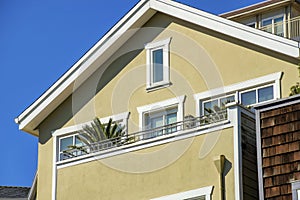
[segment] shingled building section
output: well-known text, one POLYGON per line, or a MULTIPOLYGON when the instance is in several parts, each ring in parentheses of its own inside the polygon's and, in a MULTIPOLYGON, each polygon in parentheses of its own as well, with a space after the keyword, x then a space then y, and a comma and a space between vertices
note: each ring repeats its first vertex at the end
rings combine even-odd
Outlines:
POLYGON ((0 186, 0 200, 5 200, 9 199, 20 200, 27 199, 28 194, 30 189, 29 187, 22 187, 4 186, 0 186))
POLYGON ((296 96, 274 102, 257 107, 258 127, 258 140, 260 140, 258 144, 259 158, 258 163, 262 165, 258 168, 261 176, 260 191, 266 200, 293 200, 292 191, 292 184, 296 181, 300 181, 300 96, 296 96))

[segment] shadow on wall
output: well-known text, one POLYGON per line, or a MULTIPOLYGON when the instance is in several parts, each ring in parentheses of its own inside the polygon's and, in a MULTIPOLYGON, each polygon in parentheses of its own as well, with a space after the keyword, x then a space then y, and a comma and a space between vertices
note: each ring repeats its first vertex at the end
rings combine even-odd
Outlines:
MULTIPOLYGON (((154 16, 151 20, 144 25, 145 29, 134 30, 134 35, 129 38, 126 43, 103 64, 82 84, 54 111, 38 126, 40 132, 39 141, 41 144, 45 144, 52 136, 52 131, 53 131, 62 127, 74 117, 85 105, 91 101, 96 94, 100 91, 117 75, 139 54, 144 50, 145 43, 152 41, 173 21, 170 17, 164 17, 163 20, 158 16, 154 16), (148 30, 151 26, 151 31, 148 30)), ((128 35, 133 33, 129 31, 128 35)), ((130 37, 125 34, 125 37, 130 37)), ((87 120, 87 121, 92 120, 92 118, 87 120)))
POLYGON ((221 176, 223 176, 222 180, 222 184, 224 188, 224 200, 226 200, 226 177, 229 172, 232 168, 232 164, 229 160, 225 158, 224 167, 223 175, 221 176))

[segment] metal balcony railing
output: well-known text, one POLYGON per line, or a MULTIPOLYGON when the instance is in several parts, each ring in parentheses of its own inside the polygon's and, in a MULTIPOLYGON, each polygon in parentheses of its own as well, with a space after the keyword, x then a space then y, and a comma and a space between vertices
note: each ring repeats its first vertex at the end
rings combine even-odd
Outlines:
POLYGON ((215 112, 211 114, 199 117, 193 118, 195 117, 190 117, 182 121, 151 129, 137 132, 130 134, 125 137, 120 137, 109 139, 83 146, 79 146, 75 148, 74 147, 63 152, 59 160, 64 160, 97 152, 107 150, 113 148, 131 144, 141 141, 143 141, 167 135, 170 135, 176 132, 183 131, 211 124, 222 121, 227 120, 227 110, 220 110, 219 112, 215 112))
POLYGON ((299 16, 288 20, 287 20, 276 23, 261 27, 258 29, 277 35, 283 37, 300 42, 300 16, 299 16))

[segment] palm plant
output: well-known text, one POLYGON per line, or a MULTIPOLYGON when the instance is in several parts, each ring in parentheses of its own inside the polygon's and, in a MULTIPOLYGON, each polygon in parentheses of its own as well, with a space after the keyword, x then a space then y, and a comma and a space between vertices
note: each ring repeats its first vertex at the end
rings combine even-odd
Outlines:
POLYGON ((116 139, 120 138, 125 136, 124 126, 121 126, 115 122, 114 123, 110 117, 108 124, 102 124, 99 118, 95 118, 91 123, 90 125, 86 125, 79 131, 79 135, 78 135, 80 142, 81 140, 84 144, 89 145, 103 141, 110 140, 111 142, 116 143, 116 139))
POLYGON ((88 147, 89 151, 83 146, 81 145, 74 145, 68 146, 68 150, 65 151, 69 154, 73 154, 68 151, 78 151, 84 154, 102 149, 106 147, 120 145, 126 142, 127 140, 125 137, 126 133, 125 131, 125 127, 115 122, 114 123, 110 117, 108 124, 102 124, 99 118, 95 118, 91 123, 90 125, 85 125, 79 132, 78 138, 84 145, 88 147))

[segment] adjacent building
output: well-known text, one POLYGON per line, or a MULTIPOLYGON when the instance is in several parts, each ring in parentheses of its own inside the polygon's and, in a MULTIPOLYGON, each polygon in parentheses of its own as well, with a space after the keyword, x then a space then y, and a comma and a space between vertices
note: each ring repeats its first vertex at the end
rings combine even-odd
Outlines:
POLYGON ((253 5, 243 8, 225 13, 220 16, 246 25, 255 28, 271 33, 276 35, 294 40, 300 42, 300 0, 269 0, 253 5))
POLYGON ((37 199, 117 199, 144 200, 188 199, 213 200, 217 199, 256 200, 259 195, 257 174, 260 172, 256 154, 257 150, 255 116, 252 107, 289 96, 289 88, 297 81, 300 56, 299 43, 225 18, 213 15, 177 2, 168 0, 141 0, 94 46, 39 98, 15 119, 20 129, 39 138, 38 153, 38 167, 35 186, 37 199), (104 140, 87 145, 80 138, 81 129, 90 123, 97 116, 103 124, 109 124, 110 119, 125 128, 126 136, 104 140))
POLYGON ((300 96, 299 95, 287 98, 286 98, 263 104, 256 107, 257 110, 256 115, 258 150, 258 163, 261 167, 259 171, 260 195, 260 199, 284 199, 296 200, 300 199, 300 96))

